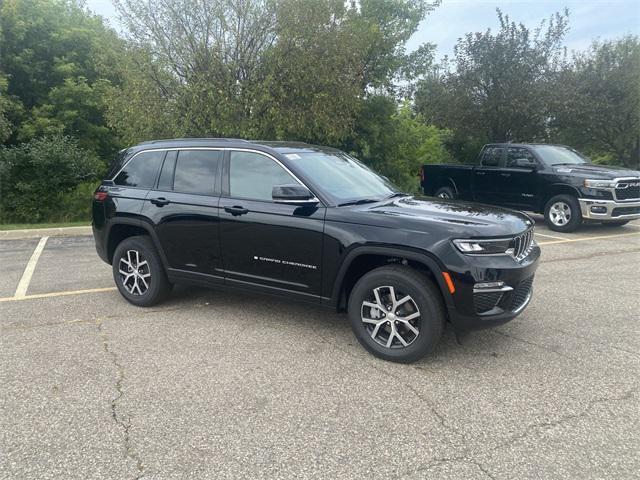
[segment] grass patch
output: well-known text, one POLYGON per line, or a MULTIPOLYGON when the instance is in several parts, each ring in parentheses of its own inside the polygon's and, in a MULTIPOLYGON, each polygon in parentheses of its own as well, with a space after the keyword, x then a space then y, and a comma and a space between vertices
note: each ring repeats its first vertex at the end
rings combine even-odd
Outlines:
POLYGON ((70 227, 85 226, 89 226, 92 224, 88 221, 78 221, 74 222, 47 223, 35 224, 0 224, 0 231, 5 230, 37 229, 40 228, 53 228, 70 227))

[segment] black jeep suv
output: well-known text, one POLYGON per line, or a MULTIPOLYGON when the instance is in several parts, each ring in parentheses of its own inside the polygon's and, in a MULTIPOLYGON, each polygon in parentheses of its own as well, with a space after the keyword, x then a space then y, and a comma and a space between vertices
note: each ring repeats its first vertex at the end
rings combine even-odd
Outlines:
POLYGON ((93 229, 98 255, 112 266, 115 282, 122 295, 134 305, 150 306, 164 299, 174 282, 238 288, 245 292, 274 294, 348 312, 352 328, 361 344, 372 353, 387 360, 411 362, 434 350, 446 320, 459 332, 506 323, 522 311, 529 302, 540 251, 533 238, 533 222, 527 215, 503 209, 406 195, 358 161, 339 150, 298 143, 259 142, 228 139, 178 139, 144 143, 120 152, 107 178, 96 191, 93 206, 93 229))

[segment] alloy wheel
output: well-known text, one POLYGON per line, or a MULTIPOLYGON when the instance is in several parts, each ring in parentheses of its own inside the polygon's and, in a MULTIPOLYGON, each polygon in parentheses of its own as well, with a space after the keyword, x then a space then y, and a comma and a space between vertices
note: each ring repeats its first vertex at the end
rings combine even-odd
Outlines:
POLYGON ((139 296, 143 295, 148 291, 151 278, 151 274, 148 262, 142 254, 136 250, 127 250, 123 256, 119 259, 119 273, 122 284, 128 293, 139 296))
POLYGON ((549 212, 549 216, 552 223, 557 226, 563 226, 570 222, 572 215, 571 207, 567 203, 559 201, 550 206, 549 212))
POLYGON ((380 286, 372 290, 368 298, 362 302, 361 313, 361 318, 368 333, 375 342, 388 348, 403 348, 412 344, 419 335, 421 318, 419 310, 416 303, 410 295, 406 295, 392 286, 380 286))

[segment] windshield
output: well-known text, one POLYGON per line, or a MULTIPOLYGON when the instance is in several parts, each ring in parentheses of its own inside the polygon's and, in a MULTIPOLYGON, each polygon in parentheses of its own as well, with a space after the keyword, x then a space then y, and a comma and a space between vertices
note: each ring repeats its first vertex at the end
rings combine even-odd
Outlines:
POLYGON ((399 191, 389 181, 376 173, 359 161, 342 152, 307 152, 293 153, 285 155, 292 164, 312 181, 338 204, 354 203, 360 201, 377 201, 389 197, 399 191))
POLYGON ((534 145, 533 147, 545 164, 552 166, 557 165, 580 164, 590 163, 589 159, 588 159, 577 152, 567 147, 548 145, 534 145))

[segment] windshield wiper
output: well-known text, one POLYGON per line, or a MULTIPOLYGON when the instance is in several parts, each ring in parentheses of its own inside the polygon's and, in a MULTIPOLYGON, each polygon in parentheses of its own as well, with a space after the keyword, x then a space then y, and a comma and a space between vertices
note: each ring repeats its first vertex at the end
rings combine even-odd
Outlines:
POLYGON ((381 200, 377 199, 363 198, 364 199, 360 199, 346 202, 336 205, 339 207, 353 205, 360 205, 368 203, 374 203, 379 201, 381 200))
POLYGON ((386 200, 398 197, 400 197, 411 196, 407 194, 402 192, 395 192, 384 199, 386 200))
POLYGON ((587 162, 581 163, 570 162, 566 162, 564 163, 555 163, 550 165, 552 166, 556 166, 573 165, 582 165, 587 164, 587 162))

